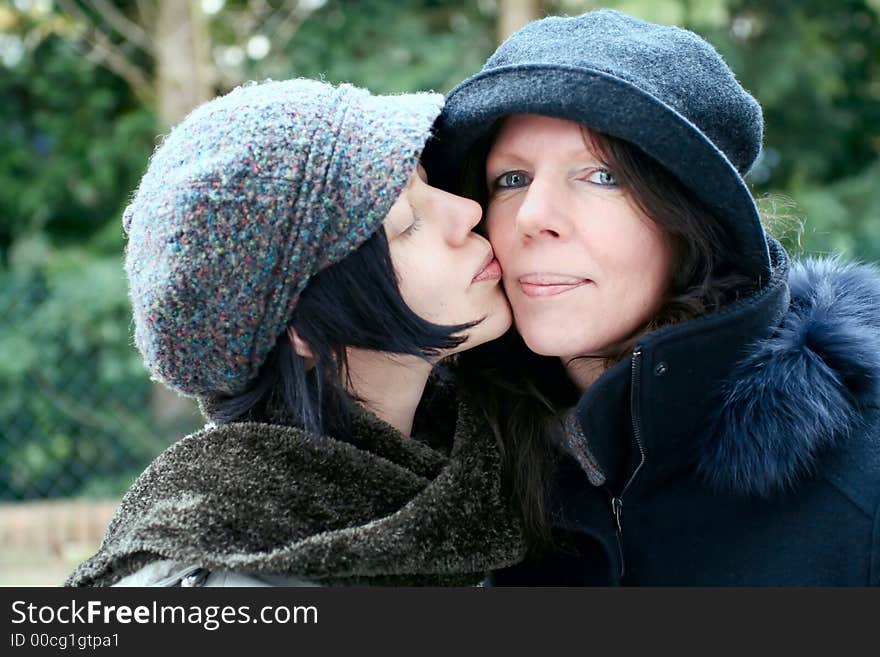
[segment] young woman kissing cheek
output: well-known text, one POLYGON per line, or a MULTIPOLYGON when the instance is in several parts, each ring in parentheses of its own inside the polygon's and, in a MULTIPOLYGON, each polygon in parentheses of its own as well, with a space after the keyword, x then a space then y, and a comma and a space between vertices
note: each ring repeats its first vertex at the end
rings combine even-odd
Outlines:
POLYGON ((481 221, 482 211, 479 203, 446 192, 429 185, 424 168, 419 164, 407 187, 392 207, 384 223, 389 249, 403 299, 413 312, 427 321, 441 325, 477 324, 466 330, 467 340, 450 353, 467 349, 499 337, 510 327, 512 320, 510 308, 500 284, 501 269, 489 241, 472 230, 481 221))
MULTIPOLYGON (((505 118, 489 152, 486 167, 488 189, 487 232, 503 270, 504 287, 513 310, 515 324, 529 349, 539 354, 561 357, 566 364, 576 357, 603 357, 642 329, 660 306, 671 271, 671 248, 661 229, 638 208, 590 144, 585 129, 575 122, 524 113, 505 118)), ((581 380, 569 367, 570 376, 584 388, 589 383, 581 380)))

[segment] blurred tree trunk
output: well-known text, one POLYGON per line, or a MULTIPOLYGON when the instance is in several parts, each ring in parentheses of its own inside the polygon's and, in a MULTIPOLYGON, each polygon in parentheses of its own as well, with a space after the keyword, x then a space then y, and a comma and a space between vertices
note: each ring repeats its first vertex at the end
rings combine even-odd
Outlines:
POLYGON ((210 56, 210 40, 206 18, 197 0, 158 0, 154 39, 156 46, 155 78, 158 115, 165 129, 179 122, 195 107, 214 96, 214 71, 210 56))
MULTIPOLYGON (((211 57, 211 45, 208 20, 198 0, 156 0, 125 5, 104 0, 92 0, 89 13, 76 0, 56 0, 62 13, 83 31, 69 29, 66 33, 76 35, 88 49, 87 56, 89 60, 106 67, 127 82, 142 101, 154 107, 158 120, 158 132, 165 133, 179 122, 194 108, 214 96, 217 71, 211 57), (133 57, 132 53, 138 51, 149 58, 150 65, 145 66, 143 57, 133 57)), ((180 396, 158 383, 153 383, 150 397, 150 413, 163 435, 174 436, 181 430, 191 430, 198 421, 198 412, 192 400, 180 396)))
MULTIPOLYGON (((160 129, 164 132, 181 121, 192 109, 214 96, 214 70, 210 55, 210 37, 206 18, 197 0, 158 0, 153 38, 156 52, 154 79, 157 114, 161 124, 160 129)), ((153 383, 151 398, 151 412, 158 427, 172 434, 180 427, 191 425, 198 413, 191 400, 181 396, 158 383, 153 383)))
POLYGON ((541 0, 500 0, 498 8, 498 17, 496 27, 496 39, 499 44, 514 32, 526 24, 541 17, 541 0))

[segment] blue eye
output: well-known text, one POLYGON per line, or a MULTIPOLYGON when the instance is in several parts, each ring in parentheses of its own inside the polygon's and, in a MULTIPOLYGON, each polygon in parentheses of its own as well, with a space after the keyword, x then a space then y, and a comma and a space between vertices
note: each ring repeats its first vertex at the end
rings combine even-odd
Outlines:
POLYGON ((499 188, 506 189, 523 187, 529 183, 529 177, 524 171, 510 171, 502 174, 495 179, 493 185, 494 188, 499 188))
POLYGON ((606 187, 617 187, 619 183, 614 173, 607 169, 597 169, 588 176, 588 180, 592 183, 606 187))

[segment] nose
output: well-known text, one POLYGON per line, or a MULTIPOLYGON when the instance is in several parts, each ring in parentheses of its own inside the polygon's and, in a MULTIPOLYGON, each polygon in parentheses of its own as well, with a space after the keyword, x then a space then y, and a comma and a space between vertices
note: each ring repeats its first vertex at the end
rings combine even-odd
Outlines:
POLYGON ((473 229, 478 225, 482 217, 482 209, 479 203, 473 200, 448 193, 442 192, 446 196, 449 220, 448 238, 451 245, 456 246, 461 245, 467 242, 473 229))
POLYGON ((524 192, 523 199, 517 210, 515 221, 517 232, 524 237, 533 238, 560 238, 566 233, 567 220, 562 207, 562 196, 536 178, 524 192))

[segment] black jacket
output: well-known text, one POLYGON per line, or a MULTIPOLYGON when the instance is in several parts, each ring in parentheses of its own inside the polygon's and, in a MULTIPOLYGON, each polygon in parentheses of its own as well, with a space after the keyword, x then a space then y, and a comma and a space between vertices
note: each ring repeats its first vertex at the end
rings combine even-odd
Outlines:
POLYGON ((782 585, 864 586, 880 584, 880 280, 877 269, 830 260, 806 260, 789 270, 787 254, 771 239, 774 276, 759 292, 721 311, 654 332, 641 339, 632 356, 605 373, 579 400, 568 439, 571 455, 560 467, 556 497, 556 547, 493 575, 495 585, 782 585))

